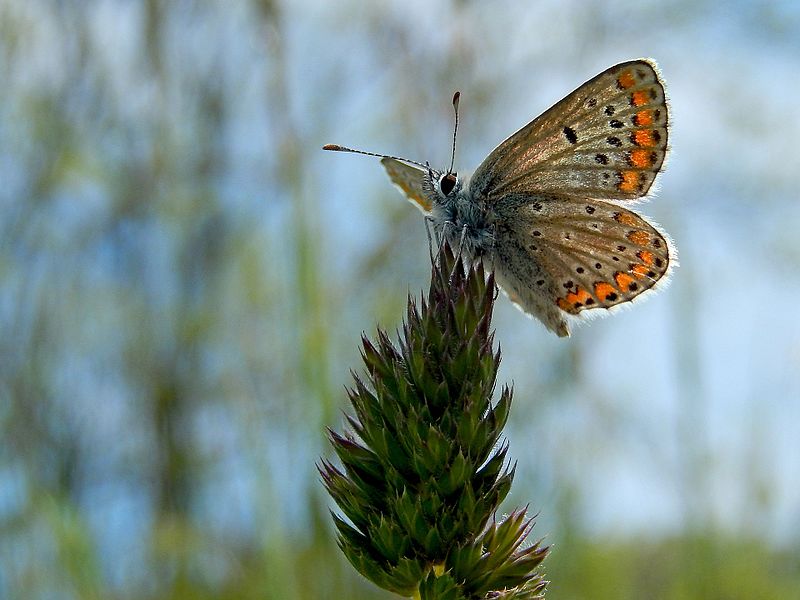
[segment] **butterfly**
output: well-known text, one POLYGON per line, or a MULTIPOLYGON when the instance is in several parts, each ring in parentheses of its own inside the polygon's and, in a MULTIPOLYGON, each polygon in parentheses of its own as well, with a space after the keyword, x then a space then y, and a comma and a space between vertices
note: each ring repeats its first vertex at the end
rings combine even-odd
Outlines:
MULTIPOLYGON (((481 259, 495 271, 496 282, 514 304, 561 337, 570 336, 570 324, 610 312, 650 293, 666 282, 676 262, 675 249, 667 234, 628 206, 647 196, 663 167, 667 152, 669 116, 664 87, 654 62, 645 58, 616 64, 591 79, 497 146, 468 179, 459 178, 452 165, 445 171, 406 159, 327 144, 323 149, 379 156, 392 182, 432 221, 438 240, 446 240, 469 260, 481 259)), ((453 150, 454 158, 460 94, 456 93, 453 100, 456 116, 453 150)))

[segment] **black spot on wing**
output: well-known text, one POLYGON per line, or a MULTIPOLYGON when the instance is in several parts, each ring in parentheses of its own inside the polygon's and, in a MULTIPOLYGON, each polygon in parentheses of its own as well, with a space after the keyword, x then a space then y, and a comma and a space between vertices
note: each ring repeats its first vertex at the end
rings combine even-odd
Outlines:
POLYGON ((575 130, 570 127, 566 126, 563 129, 564 136, 570 144, 577 144, 577 136, 575 130))

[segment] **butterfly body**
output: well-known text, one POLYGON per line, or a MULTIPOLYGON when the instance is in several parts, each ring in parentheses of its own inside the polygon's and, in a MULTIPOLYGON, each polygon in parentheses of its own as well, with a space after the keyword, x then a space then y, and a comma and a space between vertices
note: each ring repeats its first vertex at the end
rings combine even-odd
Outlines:
POLYGON ((469 259, 489 256, 493 247, 493 238, 495 226, 491 209, 486 202, 481 202, 472 197, 470 189, 455 174, 429 170, 424 176, 422 188, 427 198, 427 203, 430 208, 425 211, 433 226, 438 239, 447 239, 454 248, 459 248, 469 259))
POLYGON ((667 280, 670 269, 676 264, 675 251, 667 235, 626 205, 647 195, 667 156, 668 112, 662 83, 652 61, 641 59, 613 66, 587 82, 511 136, 491 152, 467 182, 450 171, 438 171, 401 159, 383 156, 382 163, 392 180, 433 223, 438 239, 446 239, 468 259, 484 259, 495 271, 498 284, 515 304, 561 337, 570 335, 570 322, 608 313, 645 295, 667 280))

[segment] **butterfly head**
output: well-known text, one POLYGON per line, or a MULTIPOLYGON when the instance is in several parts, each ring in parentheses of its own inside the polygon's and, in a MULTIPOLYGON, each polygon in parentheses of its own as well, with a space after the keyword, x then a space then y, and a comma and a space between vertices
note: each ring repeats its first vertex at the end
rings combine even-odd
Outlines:
POLYGON ((448 172, 439 176, 434 188, 443 201, 454 198, 460 190, 462 186, 461 182, 456 173, 448 172))

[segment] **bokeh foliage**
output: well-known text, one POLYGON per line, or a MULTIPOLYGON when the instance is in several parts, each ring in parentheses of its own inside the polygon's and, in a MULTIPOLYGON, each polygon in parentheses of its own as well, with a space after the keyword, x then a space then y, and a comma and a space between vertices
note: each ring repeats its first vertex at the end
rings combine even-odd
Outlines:
MULTIPOLYGON (((325 2, 112 0, 104 1, 1 0, 0 5, 0 530, 0 598, 21 599, 389 598, 355 574, 338 551, 314 462, 324 448, 323 426, 335 423, 360 331, 399 323, 408 286, 424 286, 427 253, 421 219, 400 201, 378 205, 356 180, 346 206, 332 205, 336 169, 315 157, 334 130, 368 135, 388 122, 427 152, 434 137, 449 145, 449 96, 468 71, 475 76, 470 92, 474 137, 490 141, 484 103, 495 95, 505 59, 531 44, 527 66, 542 76, 567 67, 535 43, 563 30, 540 12, 526 40, 509 40, 503 25, 527 16, 507 7, 507 22, 494 2, 490 21, 469 16, 478 3, 458 2, 438 7, 436 35, 419 36, 419 21, 404 4, 377 3, 325 12, 325 2), (371 103, 359 94, 380 82, 386 76, 393 93, 371 103), (342 43, 351 62, 337 61, 333 42, 342 43), (479 69, 478 56, 495 56, 492 69, 479 69), (442 109, 420 114, 415 102, 442 109), (457 35, 470 27, 481 35, 457 35)), ((792 598, 800 587, 796 531, 777 543, 763 535, 776 503, 766 468, 742 459, 741 482, 749 494, 732 518, 707 518, 714 489, 704 487, 714 463, 692 425, 705 406, 702 379, 708 368, 698 338, 696 285, 683 294, 676 282, 681 335, 672 351, 683 375, 677 382, 685 428, 680 433, 683 520, 677 526, 609 537, 592 529, 593 499, 580 484, 598 469, 591 444, 571 435, 577 397, 583 406, 595 398, 584 384, 598 342, 547 347, 547 354, 523 357, 536 368, 538 402, 517 395, 517 440, 548 415, 544 454, 520 457, 517 486, 529 479, 542 493, 509 498, 542 498, 554 549, 546 564, 549 598, 792 598)), ((607 43, 617 60, 639 54, 639 47, 618 49, 618 25, 652 33, 670 17, 668 8, 576 4, 557 22, 580 28, 570 65, 607 43)), ((735 156, 704 163, 704 178, 686 183, 694 198, 720 181, 733 189, 782 180, 769 175, 740 182, 711 166, 747 173, 744 145, 735 156)), ((625 438, 638 424, 631 414, 601 405, 592 421, 605 440, 625 438)), ((677 11, 668 47, 681 45, 681 34, 707 24, 677 11)), ((796 26, 791 20, 776 18, 770 44, 794 44, 796 26)), ((797 249, 790 238, 768 256, 796 262, 797 249)), ((766 116, 762 96, 755 112, 726 108, 734 126, 743 112, 766 116)), ((752 443, 754 457, 773 438, 764 432, 752 443)), ((692 261, 683 244, 683 276, 691 281, 692 261)), ((759 187, 751 192, 768 208, 772 197, 759 187)), ((511 72, 517 84, 535 73, 529 69, 511 72)), ((754 146, 765 129, 756 122, 749 136, 754 146)), ((759 387, 762 404, 780 395, 759 387)), ((715 97, 736 102, 727 85, 715 97)), ((694 280, 716 271, 703 264, 694 280)), ((570 80, 592 75, 581 66, 570 80)), ((504 345, 506 361, 520 360, 504 345)), ((520 318, 515 329, 535 327, 520 318)))

